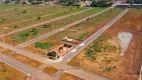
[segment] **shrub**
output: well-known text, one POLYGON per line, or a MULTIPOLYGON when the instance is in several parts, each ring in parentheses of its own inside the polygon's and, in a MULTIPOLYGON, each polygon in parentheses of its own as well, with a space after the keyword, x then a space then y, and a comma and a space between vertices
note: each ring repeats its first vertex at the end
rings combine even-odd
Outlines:
POLYGON ((25 33, 21 33, 20 36, 26 37, 30 35, 28 32, 23 32, 25 33))
POLYGON ((40 20, 41 19, 40 15, 39 18, 38 16, 36 20, 40 20))
POLYGON ((16 28, 20 26, 16 25, 13 27, 16 28))
POLYGON ((85 37, 88 33, 89 32, 86 32, 82 33, 79 37, 79 39, 81 39, 85 37))
POLYGON ((24 10, 23 12, 22 10, 22 13, 26 13, 27 11, 28 10, 24 10))

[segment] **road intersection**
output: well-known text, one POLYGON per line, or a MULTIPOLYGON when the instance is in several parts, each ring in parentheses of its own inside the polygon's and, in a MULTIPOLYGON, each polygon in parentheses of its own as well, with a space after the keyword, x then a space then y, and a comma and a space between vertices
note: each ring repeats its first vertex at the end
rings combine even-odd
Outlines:
MULTIPOLYGON (((3 42, 1 40, 0 45, 0 46, 5 47, 3 48, 9 49, 25 56, 30 58, 41 62, 45 64, 40 68, 42 69, 47 66, 45 65, 52 66, 53 66, 59 69, 61 69, 72 74, 87 80, 95 80, 93 79, 100 80, 108 80, 108 78, 106 78, 97 74, 93 74, 89 72, 87 72, 83 70, 66 64, 61 62, 67 62, 69 61, 76 55, 86 47, 98 37, 103 33, 110 27, 126 13, 130 10, 128 8, 119 15, 107 24, 102 28, 95 33, 86 40, 79 45, 67 54, 60 60, 54 61, 49 59, 48 60, 46 56, 42 56, 26 50, 20 47, 24 47, 25 46, 33 43, 44 38, 54 34, 67 28, 84 21, 87 19, 85 18, 74 23, 68 25, 49 33, 30 41, 22 44, 18 46, 14 46, 3 42)), ((11 65, 17 68, 26 73, 29 72, 35 77, 35 80, 56 80, 58 79, 50 75, 46 74, 40 70, 36 69, 25 64, 16 60, 15 60, 8 56, 0 53, 1 56, 6 58, 6 63, 11 65), (39 76, 40 75, 42 76, 39 76)), ((95 14, 88 17, 86 18, 94 17, 112 8, 111 6, 110 8, 109 8, 105 10, 95 14)), ((24 28, 10 33, 8 35, 27 29, 28 28, 24 28)), ((62 17, 48 21, 46 23, 61 19, 62 18, 66 17, 68 16, 63 16, 65 17, 62 17)), ((40 25, 45 24, 45 22, 42 22, 44 23, 34 25, 29 28, 31 28, 40 25)), ((4 59, 0 58, 3 61, 5 61, 4 59)), ((2 36, 6 36, 7 34, 6 35, 2 35, 2 36)))

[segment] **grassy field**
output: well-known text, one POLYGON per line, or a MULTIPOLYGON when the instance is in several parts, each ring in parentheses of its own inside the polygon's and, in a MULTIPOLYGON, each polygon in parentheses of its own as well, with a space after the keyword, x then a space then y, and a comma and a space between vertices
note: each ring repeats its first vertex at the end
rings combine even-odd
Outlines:
POLYGON ((15 41, 17 43, 21 43, 32 39, 39 36, 49 32, 53 30, 57 29, 66 25, 73 22, 81 19, 90 15, 98 12, 104 9, 102 8, 95 8, 93 9, 83 13, 72 16, 64 19, 55 21, 50 23, 39 26, 38 26, 35 28, 30 29, 26 30, 23 31, 18 33, 14 34, 11 36, 6 37, 7 39, 7 41, 5 42, 11 43, 11 41, 13 45, 13 40, 15 45, 15 41))
POLYGON ((25 74, 10 66, 4 63, 0 62, 0 80, 26 80, 26 74, 25 74))
POLYGON ((23 5, 19 4, 0 4, 0 8, 3 9, 14 8, 19 7, 23 7, 23 5))
POLYGON ((109 22, 112 18, 116 17, 119 13, 121 13, 123 9, 114 9, 112 10, 113 12, 108 11, 96 17, 91 20, 89 20, 74 26, 58 33, 48 37, 48 38, 41 40, 38 42, 47 43, 52 43, 52 47, 51 45, 49 49, 49 47, 45 49, 41 48, 36 46, 36 44, 33 44, 26 47, 26 49, 27 49, 36 53, 39 53, 45 55, 46 52, 51 50, 57 46, 62 44, 65 43, 61 40, 65 37, 69 37, 81 40, 85 40, 86 39, 95 32, 109 22))
POLYGON ((80 11, 85 9, 87 8, 79 8, 73 7, 71 11, 69 7, 55 6, 57 7, 51 6, 29 6, 29 8, 28 6, 26 10, 26 8, 24 9, 19 9, 21 8, 17 9, 17 8, 10 12, 6 12, 9 14, 6 14, 6 13, 0 16, 1 20, 0 21, 0 25, 1 29, 0 31, 2 31, 1 34, 14 30, 19 29, 23 27, 26 27, 33 24, 38 23, 43 21, 48 20, 61 16, 66 15, 71 13, 80 11), (3 27, 7 27, 10 29, 6 30, 3 30, 3 27), (37 19, 40 17, 40 18, 38 21, 37 19), (17 27, 14 26, 19 26, 17 27))

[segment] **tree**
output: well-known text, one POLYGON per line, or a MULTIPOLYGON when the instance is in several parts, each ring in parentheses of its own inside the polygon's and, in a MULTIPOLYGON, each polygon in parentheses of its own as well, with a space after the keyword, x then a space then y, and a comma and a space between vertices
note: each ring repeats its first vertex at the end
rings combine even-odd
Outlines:
POLYGON ((138 4, 142 4, 142 0, 134 0, 134 3, 138 4))
POLYGON ((7 4, 10 3, 10 0, 7 0, 3 3, 7 4))
POLYGON ((34 1, 32 0, 28 0, 28 2, 32 3, 34 1))
POLYGON ((34 28, 29 32, 32 32, 32 35, 37 35, 38 34, 38 30, 35 28, 34 28))
POLYGON ((36 20, 40 20, 41 19, 40 15, 36 20))
POLYGON ((112 4, 111 0, 104 0, 98 1, 94 0, 92 4, 90 5, 93 7, 108 7, 112 5, 112 4))

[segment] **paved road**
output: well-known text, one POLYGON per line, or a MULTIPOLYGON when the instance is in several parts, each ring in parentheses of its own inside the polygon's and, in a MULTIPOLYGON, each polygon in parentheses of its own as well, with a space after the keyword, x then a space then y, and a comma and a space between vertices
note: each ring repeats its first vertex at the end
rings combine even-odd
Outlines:
POLYGON ((18 48, 15 46, 5 43, 1 41, 0 42, 0 46, 4 47, 5 49, 9 49, 13 51, 23 55, 30 58, 38 61, 43 63, 47 62, 51 63, 55 62, 53 60, 49 59, 45 56, 39 55, 38 53, 34 53, 30 51, 20 48, 18 48))
POLYGON ((56 78, 45 73, 37 69, 25 64, 10 57, 1 53, 0 54, 0 61, 6 62, 7 64, 21 71, 22 72, 26 73, 30 73, 32 77, 33 75, 34 79, 35 80, 59 80, 57 79, 56 78))
POLYGON ((63 57, 63 61, 66 61, 67 62, 81 51, 91 43, 102 34, 110 27, 118 20, 126 13, 130 10, 128 9, 127 9, 124 11, 119 15, 107 24, 102 28, 95 33, 90 37, 79 45, 67 54, 63 57))
POLYGON ((6 34, 1 34, 0 37, 8 36, 9 35, 14 34, 21 31, 32 28, 42 25, 48 23, 59 20, 65 18, 70 17, 70 16, 79 14, 87 11, 92 9, 94 8, 90 8, 79 12, 77 12, 67 15, 63 16, 50 20, 49 20, 39 23, 26 27, 16 30, 13 31, 6 34))
POLYGON ((62 63, 55 63, 53 64, 49 64, 52 66, 59 69, 64 70, 64 72, 67 72, 74 75, 86 80, 109 80, 109 79, 103 76, 89 72, 83 70, 79 68, 72 66, 62 63))
POLYGON ((89 16, 80 20, 67 25, 61 28, 55 30, 43 35, 31 40, 26 42, 19 45, 17 46, 20 47, 24 47, 28 45, 32 44, 40 40, 48 37, 61 31, 68 28, 80 23, 86 21, 86 19, 89 19, 87 18, 98 16, 100 14, 101 14, 110 9, 114 7, 109 7, 111 8, 108 8, 102 11, 89 16))
POLYGON ((142 65, 141 68, 139 78, 138 80, 142 80, 142 65))

